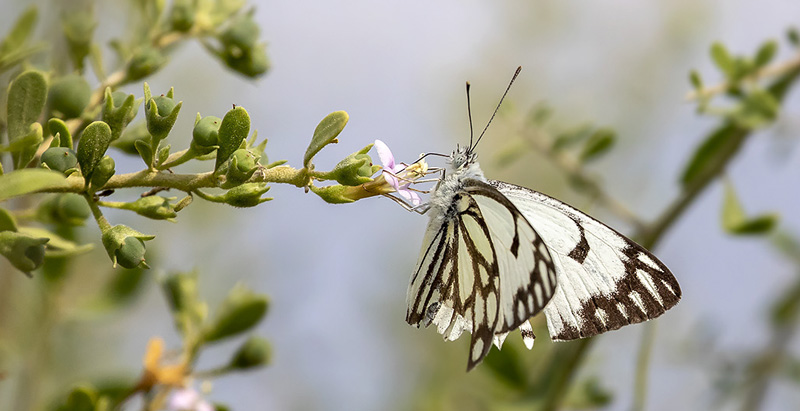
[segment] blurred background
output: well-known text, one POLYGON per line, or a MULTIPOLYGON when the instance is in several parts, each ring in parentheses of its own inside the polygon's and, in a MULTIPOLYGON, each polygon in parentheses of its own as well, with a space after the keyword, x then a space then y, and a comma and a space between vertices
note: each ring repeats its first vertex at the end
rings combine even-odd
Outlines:
MULTIPOLYGON (((469 139, 464 82, 471 81, 474 125, 482 130, 517 65, 524 69, 477 151, 486 176, 530 187, 565 201, 629 234, 635 228, 576 189, 548 158, 530 149, 509 160, 503 155, 519 141, 524 118, 533 107, 547 105, 552 111, 551 128, 565 130, 588 124, 615 129, 618 141, 611 151, 585 167, 607 193, 646 222, 658 216, 680 192, 678 178, 694 149, 720 120, 696 114, 696 104, 685 100, 689 71, 697 68, 709 85, 723 81, 708 56, 711 43, 722 40, 732 52, 751 54, 767 39, 779 39, 800 17, 800 3, 780 0, 654 1, 446 1, 419 3, 388 1, 253 1, 272 68, 256 82, 231 74, 194 42, 175 52, 168 67, 147 80, 156 95, 172 88, 184 105, 171 139, 174 147, 188 145, 195 112, 221 116, 234 104, 246 107, 260 136, 270 139, 266 151, 271 161, 286 159, 297 168, 316 124, 331 111, 346 110, 351 117, 337 144, 328 147, 316 157, 317 168, 329 169, 342 158, 379 138, 388 144, 397 159, 411 162, 422 152, 446 153, 469 139)), ((76 307, 50 336, 52 351, 42 392, 53 396, 73 381, 138 374, 148 339, 161 335, 171 347, 181 344, 155 278, 173 270, 198 269, 201 293, 213 306, 238 282, 271 296, 270 313, 257 331, 273 343, 273 364, 258 372, 235 374, 215 381, 209 398, 237 409, 485 409, 527 409, 524 399, 501 381, 486 363, 466 375, 468 338, 445 343, 434 330, 409 328, 404 321, 407 286, 428 218, 405 211, 387 199, 373 198, 346 205, 331 205, 292 186, 272 185, 272 201, 251 209, 237 209, 197 201, 179 215, 178 224, 152 223, 125 211, 107 213, 110 219, 158 236, 148 244, 154 255, 141 295, 119 312, 76 307)), ((715 182, 668 231, 654 252, 676 275, 684 292, 683 301, 657 321, 648 382, 647 409, 740 409, 731 375, 771 343, 770 306, 798 277, 798 265, 777 252, 770 239, 727 235, 719 224, 724 186, 715 182)), ((789 93, 777 123, 755 134, 727 171, 748 211, 780 213, 780 230, 795 236, 800 232, 797 135, 800 130, 800 92, 789 93)), ((611 399, 605 409, 632 409, 637 356, 645 325, 633 325, 597 338, 576 377, 611 399)), ((800 406, 797 374, 785 373, 770 383, 762 409, 783 410, 800 406)), ((131 6, 127 1, 96 2, 98 43, 119 34, 131 6)), ((532 352, 525 351, 517 334, 510 335, 507 348, 524 370, 546 361, 550 347, 542 318, 533 324, 539 338, 532 352)), ((13 287, 15 304, 4 304, 5 315, 34 324, 37 320, 27 306, 35 303, 35 283, 17 275, 3 286, 13 287)), ((109 271, 99 248, 85 262, 104 266, 87 268, 74 289, 90 288, 109 271)), ((29 2, 0 0, 0 27, 7 27, 29 2)), ((199 368, 224 362, 235 343, 226 343, 204 352, 199 368)), ((14 393, 12 379, 0 383, 0 409, 14 393)), ((117 172, 139 171, 140 159, 117 160, 117 172)), ((786 60, 795 54, 783 40, 776 61, 786 60)), ((45 12, 54 2, 40 1, 44 21, 58 18, 45 12)), ((787 337, 789 353, 800 354, 800 345, 787 337)), ((85 227, 85 239, 97 239, 97 227, 85 227)), ((140 83, 123 89, 140 96, 140 83)), ((202 170, 189 164, 183 170, 202 170)))

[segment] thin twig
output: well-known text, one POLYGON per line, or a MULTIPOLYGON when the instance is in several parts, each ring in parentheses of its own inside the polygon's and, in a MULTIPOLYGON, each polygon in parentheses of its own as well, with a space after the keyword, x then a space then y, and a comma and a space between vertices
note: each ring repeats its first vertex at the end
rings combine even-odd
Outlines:
POLYGON ((623 204, 610 196, 595 177, 589 175, 577 159, 561 151, 553 150, 549 142, 553 140, 552 136, 541 129, 529 130, 524 140, 551 162, 573 181, 579 181, 599 204, 633 226, 636 231, 642 228, 646 225, 639 217, 623 204))
MULTIPOLYGON (((794 57, 788 60, 767 66, 759 70, 755 73, 742 79, 742 82, 747 82, 754 83, 760 80, 781 76, 786 74, 799 67, 800 67, 800 53, 794 57)), ((718 84, 700 89, 687 92, 685 99, 687 101, 692 101, 700 99, 707 99, 716 95, 727 92, 731 86, 730 82, 725 81, 718 84)))

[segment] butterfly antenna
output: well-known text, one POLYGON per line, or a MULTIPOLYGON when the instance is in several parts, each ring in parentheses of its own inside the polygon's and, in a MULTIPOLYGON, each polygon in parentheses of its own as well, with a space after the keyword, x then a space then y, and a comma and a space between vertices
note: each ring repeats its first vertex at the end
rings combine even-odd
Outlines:
POLYGON ((492 121, 497 113, 503 101, 510 89, 515 80, 520 73, 522 68, 520 65, 516 70, 506 89, 501 98, 497 106, 489 120, 486 126, 478 138, 474 145, 470 144, 470 152, 476 147, 487 130, 492 121))
POLYGON ((468 114, 470 130, 470 143, 469 147, 472 148, 473 146, 473 134, 474 136, 473 127, 473 123, 471 113, 470 90, 470 84, 467 80, 466 85, 466 93, 468 108, 468 114))

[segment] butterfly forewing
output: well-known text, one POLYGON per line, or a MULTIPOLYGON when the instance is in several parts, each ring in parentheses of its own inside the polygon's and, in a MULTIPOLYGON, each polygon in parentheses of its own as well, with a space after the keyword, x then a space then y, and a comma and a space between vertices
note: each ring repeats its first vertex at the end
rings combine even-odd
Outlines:
POLYGON ((535 228, 549 248, 557 273, 558 287, 550 303, 545 309, 550 334, 553 340, 568 340, 587 337, 659 316, 679 301, 681 293, 678 283, 667 267, 648 251, 614 230, 574 208, 548 196, 526 188, 498 181, 489 181, 490 185, 496 188, 510 200, 535 228))
MULTIPOLYGON (((533 315, 542 310, 555 291, 556 279, 553 261, 541 239, 513 204, 494 188, 478 180, 465 180, 463 187, 453 197, 450 208, 442 218, 433 218, 428 228, 418 264, 412 277, 408 294, 407 322, 415 326, 434 324, 447 340, 455 340, 465 329, 472 333, 468 369, 473 368, 488 352, 495 337, 501 342, 507 332, 519 327, 533 315)), ((532 332, 525 335, 527 345, 532 343, 532 332)))

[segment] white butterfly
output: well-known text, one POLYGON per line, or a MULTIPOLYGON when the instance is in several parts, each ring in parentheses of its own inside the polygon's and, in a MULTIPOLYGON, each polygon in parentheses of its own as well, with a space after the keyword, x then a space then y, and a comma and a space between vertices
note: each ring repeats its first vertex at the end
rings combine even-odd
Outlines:
POLYGON ((477 162, 474 150, 477 141, 468 147, 458 148, 449 157, 449 168, 438 182, 424 208, 430 216, 419 259, 411 278, 407 296, 407 323, 419 327, 434 324, 446 340, 456 340, 465 330, 472 334, 467 370, 471 369, 487 355, 493 342, 499 349, 510 330, 519 329, 527 347, 531 349, 535 338, 528 319, 544 310, 551 339, 561 341, 587 337, 657 317, 676 304, 681 296, 679 285, 667 267, 645 249, 611 228, 568 205, 536 191, 504 182, 486 179, 477 162))

